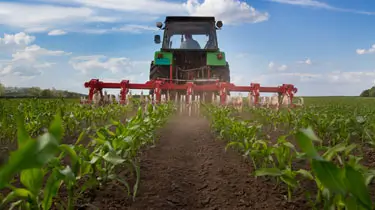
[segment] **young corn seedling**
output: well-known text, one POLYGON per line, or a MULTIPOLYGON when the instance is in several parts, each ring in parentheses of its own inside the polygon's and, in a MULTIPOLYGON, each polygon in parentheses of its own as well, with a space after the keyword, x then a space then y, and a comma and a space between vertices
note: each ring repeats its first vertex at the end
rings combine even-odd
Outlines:
POLYGON ((306 129, 301 129, 299 133, 297 133, 297 143, 310 160, 312 169, 318 186, 322 190, 324 201, 324 209, 344 209, 342 208, 351 209, 373 209, 374 207, 371 200, 365 177, 361 172, 350 164, 344 163, 344 167, 340 167, 334 163, 325 159, 319 155, 314 146, 313 141, 321 141, 314 133, 311 128, 306 129))
POLYGON ((282 170, 278 168, 261 168, 255 171, 255 176, 271 176, 275 177, 283 182, 287 185, 287 190, 288 194, 287 198, 289 202, 292 200, 292 194, 293 190, 299 186, 299 182, 297 180, 297 175, 301 175, 305 178, 312 180, 313 180, 313 177, 310 172, 303 169, 300 169, 296 171, 294 171, 290 168, 288 167, 282 170))
POLYGON ((65 175, 63 171, 55 170, 50 175, 44 188, 42 190, 43 179, 47 172, 43 167, 53 159, 59 150, 59 145, 63 134, 61 118, 59 114, 51 124, 48 132, 40 136, 36 139, 32 139, 27 133, 23 123, 23 119, 20 117, 18 121, 18 131, 17 133, 18 149, 11 154, 8 162, 0 168, 0 189, 6 187, 12 190, 1 202, 0 207, 3 208, 10 203, 12 209, 13 208, 18 206, 27 209, 50 209, 52 202, 52 198, 56 196, 58 190, 65 175), (11 180, 17 173, 20 173, 20 180, 24 187, 20 188, 13 186, 11 180))

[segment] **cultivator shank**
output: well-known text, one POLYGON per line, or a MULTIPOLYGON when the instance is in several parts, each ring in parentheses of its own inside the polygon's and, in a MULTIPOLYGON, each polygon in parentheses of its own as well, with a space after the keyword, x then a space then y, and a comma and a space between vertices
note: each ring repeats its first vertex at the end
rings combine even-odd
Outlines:
POLYGON ((292 103, 294 95, 297 91, 297 88, 290 84, 286 84, 276 87, 263 87, 256 83, 252 83, 248 86, 237 86, 231 83, 215 81, 214 83, 208 84, 196 84, 191 81, 184 84, 177 84, 164 80, 152 80, 143 84, 137 83, 130 83, 129 80, 123 80, 118 83, 100 81, 99 79, 93 79, 84 84, 85 88, 89 88, 88 104, 92 102, 95 93, 99 93, 103 97, 103 89, 120 89, 120 103, 123 104, 127 103, 127 95, 130 90, 153 90, 151 96, 153 104, 159 104, 162 100, 162 92, 167 93, 165 97, 167 101, 175 99, 177 101, 181 101, 181 97, 183 97, 186 104, 190 104, 194 101, 199 101, 202 99, 203 102, 219 102, 220 105, 228 105, 229 92, 244 92, 248 93, 248 102, 250 106, 258 106, 261 92, 266 93, 278 93, 279 99, 286 97, 289 102, 289 105, 293 106, 295 104, 292 103), (211 97, 206 95, 211 93, 211 97))

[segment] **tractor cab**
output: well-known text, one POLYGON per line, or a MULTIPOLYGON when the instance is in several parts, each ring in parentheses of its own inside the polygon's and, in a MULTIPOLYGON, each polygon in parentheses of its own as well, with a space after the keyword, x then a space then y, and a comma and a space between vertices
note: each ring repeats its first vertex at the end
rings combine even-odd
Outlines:
MULTIPOLYGON (((221 20, 216 23, 214 17, 167 17, 164 26, 160 21, 156 24, 160 29, 164 30, 164 32, 161 50, 164 51, 187 50, 198 51, 204 50, 211 51, 215 51, 219 50, 218 46, 216 30, 222 28, 222 24, 221 20)), ((155 43, 161 43, 160 35, 155 35, 155 43)))
POLYGON ((176 84, 183 84, 190 81, 196 83, 211 83, 218 80, 224 82, 230 82, 229 66, 225 58, 225 53, 220 51, 218 44, 217 35, 216 31, 220 29, 223 25, 222 21, 215 21, 214 17, 171 16, 170 16, 167 16, 164 24, 157 21, 156 26, 163 31, 163 40, 159 35, 155 35, 154 40, 155 44, 161 44, 160 50, 155 52, 154 59, 151 63, 150 70, 150 80, 161 79, 165 79, 176 84))

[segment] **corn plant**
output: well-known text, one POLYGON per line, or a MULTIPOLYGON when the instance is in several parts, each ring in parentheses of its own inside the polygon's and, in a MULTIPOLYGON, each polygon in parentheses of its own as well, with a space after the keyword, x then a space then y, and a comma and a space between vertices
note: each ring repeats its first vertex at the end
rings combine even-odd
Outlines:
POLYGON ((321 141, 310 128, 306 129, 301 129, 297 136, 297 141, 300 147, 310 160, 313 173, 320 188, 323 188, 324 199, 324 208, 327 209, 343 208, 352 209, 373 209, 374 207, 369 192, 364 174, 351 164, 344 163, 344 166, 341 167, 331 161, 326 160, 321 156, 319 155, 314 146, 313 141, 321 141))

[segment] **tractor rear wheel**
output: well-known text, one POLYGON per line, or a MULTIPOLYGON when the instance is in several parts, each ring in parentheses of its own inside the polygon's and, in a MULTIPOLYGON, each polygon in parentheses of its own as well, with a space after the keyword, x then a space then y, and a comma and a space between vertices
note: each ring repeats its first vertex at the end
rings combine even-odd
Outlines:
MULTIPOLYGON (((153 61, 152 61, 150 66, 150 70, 149 79, 151 80, 155 80, 159 78, 168 78, 169 76, 169 66, 164 66, 154 65, 153 61)), ((149 95, 150 93, 150 95, 154 93, 154 90, 150 90, 149 95)), ((165 91, 163 91, 162 94, 165 94, 165 91)))

